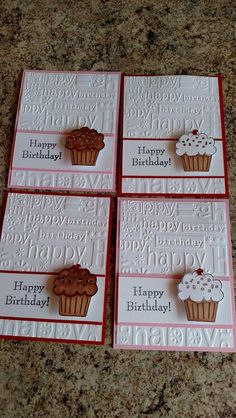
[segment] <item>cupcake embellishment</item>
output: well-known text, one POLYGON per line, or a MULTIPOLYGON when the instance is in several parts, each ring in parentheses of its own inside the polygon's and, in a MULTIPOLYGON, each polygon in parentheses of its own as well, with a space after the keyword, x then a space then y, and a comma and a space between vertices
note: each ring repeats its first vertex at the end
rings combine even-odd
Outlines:
POLYGON ((209 322, 215 322, 218 307, 218 303, 223 300, 224 296, 222 289, 222 284, 220 280, 216 280, 212 275, 208 273, 204 273, 202 269, 199 269, 195 271, 184 275, 181 281, 178 285, 178 295, 180 299, 184 302, 188 321, 209 322))
POLYGON ((180 137, 176 144, 176 151, 177 155, 181 156, 183 164, 184 171, 196 171, 194 172, 202 171, 206 172, 210 170, 210 166, 212 157, 216 152, 215 142, 213 138, 208 137, 205 133, 199 133, 198 130, 193 130, 191 133, 185 134, 180 137))
POLYGON ((93 273, 92 275, 88 269, 83 269, 79 264, 71 267, 71 268, 62 270, 59 274, 54 281, 53 293, 60 297, 59 313, 63 316, 73 316, 86 317, 88 312, 91 299, 98 291, 97 282, 97 278, 93 273))
POLYGON ((70 151, 71 157, 71 161, 72 165, 95 166, 99 152, 105 147, 104 140, 104 136, 102 133, 98 133, 95 129, 91 129, 87 127, 82 127, 82 128, 74 130, 71 133, 66 139, 65 147, 70 151))

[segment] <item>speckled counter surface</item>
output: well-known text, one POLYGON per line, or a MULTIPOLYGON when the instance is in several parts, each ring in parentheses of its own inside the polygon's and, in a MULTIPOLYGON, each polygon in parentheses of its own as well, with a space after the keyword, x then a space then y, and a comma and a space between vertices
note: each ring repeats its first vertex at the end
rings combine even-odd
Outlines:
MULTIPOLYGON (((233 59, 234 32, 233 0, 217 0, 210 2, 199 0, 174 1, 138 0, 125 1, 27 0, 1 0, 0 5, 1 72, 0 103, 1 122, 0 127, 0 178, 1 192, 5 189, 20 80, 22 69, 93 70, 118 70, 131 73, 187 74, 222 74, 224 78, 224 95, 228 152, 228 160, 234 265, 235 271, 236 249, 236 190, 234 180, 236 168, 233 103, 235 96, 235 63, 233 59)), ((110 274, 109 300, 106 345, 102 347, 33 342, 1 341, 0 363, 0 414, 2 418, 50 417, 109 418, 179 417, 232 418, 236 416, 235 381, 235 355, 228 354, 128 351, 113 351, 111 345, 114 263, 115 253, 113 244, 110 274)))

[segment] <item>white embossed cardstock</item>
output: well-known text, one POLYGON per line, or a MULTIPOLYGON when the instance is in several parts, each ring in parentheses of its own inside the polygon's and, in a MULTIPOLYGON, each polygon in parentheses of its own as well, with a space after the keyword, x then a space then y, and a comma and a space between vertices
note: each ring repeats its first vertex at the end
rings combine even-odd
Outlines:
POLYGON ((24 193, 8 192, 6 199, 6 205, 2 228, 0 248, 0 333, 3 337, 26 338, 36 338, 48 340, 59 340, 103 344, 105 336, 105 316, 109 242, 111 223, 111 198, 105 197, 24 193))
POLYGON ((146 76, 124 75, 122 85, 123 91, 121 121, 121 137, 122 157, 120 165, 119 186, 119 192, 123 195, 139 195, 143 194, 173 196, 185 195, 187 197, 203 196, 208 197, 228 197, 228 192, 226 158, 226 143, 224 127, 222 89, 221 78, 217 77, 187 76, 146 76), (180 156, 176 151, 177 141, 185 134, 191 135, 194 131, 195 136, 183 143, 184 148, 180 156), (209 142, 214 142, 214 148, 208 157, 205 144, 209 142), (196 164, 202 154, 207 155, 208 164, 196 164), (184 163, 183 154, 192 159, 192 164, 188 168, 184 163), (202 133, 204 137, 203 149, 199 151, 198 139, 202 140, 202 133), (195 160, 190 156, 195 155, 195 160))
MULTIPOLYGON (((21 188, 32 188, 58 190, 102 191, 115 192, 115 183, 120 87, 120 73, 44 71, 24 71, 22 81, 17 114, 12 154, 8 183, 8 187, 21 188), (71 158, 71 150, 65 147, 66 139, 71 132, 84 127, 93 129, 104 135, 103 148, 99 150, 98 155, 84 158, 87 147, 83 148, 83 153, 80 161, 75 164, 71 158)), ((77 156, 82 152, 75 149, 77 156)))
POLYGON ((236 334, 232 267, 231 262, 231 245, 228 206, 228 200, 183 200, 139 199, 119 198, 118 205, 116 295, 114 338, 114 347, 128 349, 203 351, 235 351, 236 334))

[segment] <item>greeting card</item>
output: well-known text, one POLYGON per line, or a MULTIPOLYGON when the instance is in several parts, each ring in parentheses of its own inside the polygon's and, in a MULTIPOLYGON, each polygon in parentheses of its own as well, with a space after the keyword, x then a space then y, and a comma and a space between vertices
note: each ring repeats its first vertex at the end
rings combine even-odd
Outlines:
POLYGON ((177 199, 173 200, 120 198, 118 202, 116 297, 114 339, 114 348, 163 350, 210 351, 236 351, 236 337, 231 250, 228 204, 228 200, 195 200, 177 199))
POLYGON ((40 71, 24 71, 22 81, 17 113, 11 163, 9 173, 8 186, 16 188, 31 188, 61 190, 104 191, 115 192, 115 179, 118 121, 120 89, 120 73, 85 72, 40 71))
POLYGON ((124 195, 135 195, 146 194, 155 195, 195 197, 199 196, 212 197, 228 197, 225 136, 223 114, 222 86, 220 77, 178 76, 128 75, 122 77, 121 145, 121 153, 119 187, 120 193, 124 195))
POLYGON ((5 337, 24 338, 35 338, 49 340, 59 340, 103 344, 105 336, 105 314, 109 243, 111 221, 111 198, 105 197, 25 193, 9 192, 7 196, 0 245, 0 329, 0 334, 5 337))

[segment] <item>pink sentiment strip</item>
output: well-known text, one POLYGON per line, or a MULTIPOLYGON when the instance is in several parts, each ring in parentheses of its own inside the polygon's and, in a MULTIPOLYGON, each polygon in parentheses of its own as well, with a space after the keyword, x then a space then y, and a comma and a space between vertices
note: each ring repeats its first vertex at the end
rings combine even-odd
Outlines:
POLYGON ((27 169, 25 168, 12 166, 12 170, 26 171, 24 170, 30 171, 43 172, 53 172, 58 173, 56 172, 68 173, 72 173, 77 174, 75 173, 82 174, 90 173, 99 174, 112 174, 112 171, 101 171, 93 170, 95 171, 89 170, 64 170, 50 169, 32 168, 28 167, 27 169))
POLYGON ((233 324, 219 324, 221 323, 214 324, 202 323, 196 324, 192 324, 192 322, 185 324, 180 323, 176 322, 177 323, 171 322, 167 323, 163 323, 153 322, 155 323, 150 322, 146 323, 132 322, 119 322, 118 321, 117 326, 121 326, 125 325, 130 326, 151 327, 166 328, 170 327, 177 328, 191 328, 195 329, 202 328, 219 328, 226 329, 230 328, 231 329, 233 328, 233 324))
MULTIPOLYGON (((113 189, 92 189, 86 188, 74 187, 69 189, 73 192, 77 191, 84 192, 91 192, 95 193, 100 192, 112 193, 116 191, 113 189)), ((14 187, 14 189, 21 189, 25 187, 26 188, 30 190, 32 189, 35 190, 35 189, 40 190, 45 190, 45 186, 37 185, 38 186, 20 185, 15 185, 15 183, 12 187, 12 185, 9 185, 9 190, 14 187)), ((53 186, 52 190, 55 191, 69 190, 68 186, 64 186, 56 187, 58 186, 53 186)))
MULTIPOLYGON (((152 137, 139 138, 129 137, 125 137, 121 140, 126 141, 130 140, 133 141, 177 141, 180 139, 178 138, 170 138, 162 137, 158 138, 152 137)), ((223 139, 221 138, 214 138, 215 141, 223 141, 223 139)))
POLYGON ((55 323, 65 323, 84 324, 99 325, 103 325, 103 322, 91 321, 75 321, 70 319, 68 320, 51 319, 45 318, 41 319, 37 318, 20 317, 8 316, 0 316, 0 319, 9 320, 14 320, 34 322, 41 322, 46 323, 44 322, 55 323))
MULTIPOLYGON (((183 276, 184 275, 161 274, 157 273, 155 274, 151 274, 147 273, 144 275, 145 274, 135 273, 119 273, 119 278, 131 278, 156 279, 170 279, 181 280, 183 276)), ((215 279, 219 279, 225 281, 231 280, 231 276, 214 276, 215 279)))
POLYGON ((233 347, 212 347, 206 346, 206 345, 202 347, 196 346, 187 346, 183 345, 173 346, 166 346, 158 345, 154 346, 142 345, 130 345, 114 344, 114 348, 119 349, 143 350, 168 351, 186 351, 190 352, 194 351, 213 352, 235 352, 235 348, 233 347))
MULTIPOLYGON (((45 135, 55 135, 59 134, 65 136, 69 134, 70 134, 71 130, 69 131, 59 131, 61 130, 55 131, 50 131, 42 130, 44 131, 34 130, 29 130, 17 129, 16 133, 34 134, 45 135)), ((105 138, 108 137, 112 138, 115 136, 114 133, 103 133, 105 138)))
POLYGON ((25 70, 24 73, 47 73, 51 74, 56 73, 56 74, 60 73, 65 74, 69 73, 70 74, 77 74, 81 75, 86 74, 105 74, 117 75, 121 74, 118 72, 102 71, 76 71, 58 70, 25 70))
POLYGON ((166 178, 171 179, 175 178, 182 179, 194 179, 211 178, 220 178, 224 179, 224 176, 187 176, 189 175, 183 176, 170 176, 172 175, 166 176, 160 176, 162 175, 154 176, 134 175, 123 175, 122 178, 141 178, 139 179, 146 178, 152 178, 156 179, 157 178, 164 179, 166 178))

